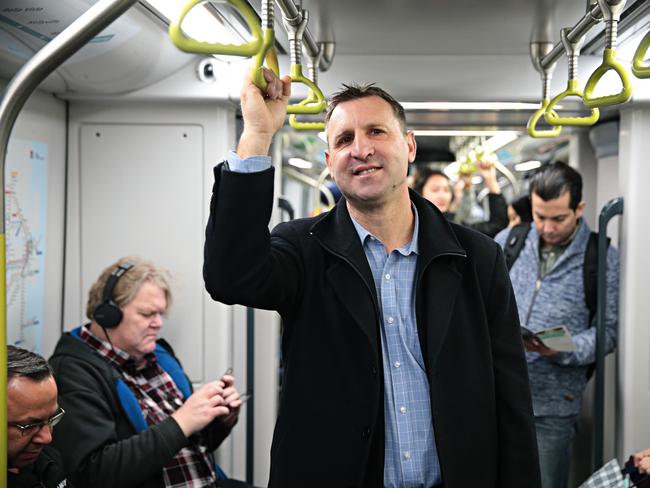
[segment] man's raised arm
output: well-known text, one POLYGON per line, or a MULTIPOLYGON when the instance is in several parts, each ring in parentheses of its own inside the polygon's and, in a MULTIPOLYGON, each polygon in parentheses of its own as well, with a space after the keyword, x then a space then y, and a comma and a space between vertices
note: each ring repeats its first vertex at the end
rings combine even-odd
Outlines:
POLYGON ((277 78, 271 70, 264 68, 264 76, 268 83, 267 89, 263 91, 253 83, 249 73, 245 78, 241 93, 241 107, 244 124, 244 129, 240 139, 237 151, 238 156, 243 160, 251 156, 268 154, 273 137, 278 130, 283 126, 290 93, 291 82, 289 77, 277 78))
POLYGON ((294 247, 286 239, 278 238, 271 240, 268 227, 273 207, 273 170, 270 159, 267 155, 275 133, 283 126, 290 92, 290 77, 279 79, 269 70, 264 69, 268 86, 264 91, 252 83, 249 74, 245 79, 241 93, 241 106, 244 122, 244 128, 236 153, 231 153, 227 163, 216 166, 213 173, 215 179, 210 207, 210 215, 206 229, 203 272, 206 289, 214 300, 229 304, 235 303, 254 307, 281 311, 295 296, 299 288, 300 264, 294 247))

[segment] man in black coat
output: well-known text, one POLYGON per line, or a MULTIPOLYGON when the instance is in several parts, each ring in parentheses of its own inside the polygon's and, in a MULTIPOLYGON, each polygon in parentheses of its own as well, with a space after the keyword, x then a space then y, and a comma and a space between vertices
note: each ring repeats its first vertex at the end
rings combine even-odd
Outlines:
POLYGON ((290 78, 279 79, 265 70, 268 87, 263 92, 247 79, 241 93, 244 128, 236 153, 231 153, 226 163, 217 166, 205 244, 204 276, 207 290, 215 300, 280 311, 284 325, 282 349, 285 364, 281 402, 272 445, 270 487, 352 487, 539 488, 539 473, 530 395, 516 306, 501 250, 490 238, 447 222, 438 210, 406 187, 407 165, 415 159, 416 143, 412 132, 406 130, 403 107, 383 90, 373 86, 347 87, 332 98, 326 119, 328 139, 327 165, 343 196, 334 210, 321 216, 280 224, 269 235, 268 224, 273 205, 273 172, 267 154, 274 134, 283 124, 290 93, 290 78))
POLYGON ((27 350, 9 345, 7 349, 7 367, 8 371, 7 398, 8 435, 7 440, 8 466, 8 476, 7 480, 9 488, 72 488, 63 470, 59 453, 48 446, 52 441, 52 430, 65 413, 58 405, 57 396, 57 387, 52 370, 44 358, 27 350))

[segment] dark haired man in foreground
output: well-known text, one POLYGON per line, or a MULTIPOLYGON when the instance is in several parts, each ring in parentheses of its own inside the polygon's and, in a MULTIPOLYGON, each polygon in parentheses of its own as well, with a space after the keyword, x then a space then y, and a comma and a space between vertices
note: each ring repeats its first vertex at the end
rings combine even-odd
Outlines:
POLYGON ((348 87, 333 98, 326 118, 328 139, 327 166, 344 197, 328 214, 278 225, 270 235, 267 226, 273 206, 273 170, 267 155, 275 132, 283 125, 291 84, 267 71, 268 89, 262 91, 246 79, 241 95, 244 128, 236 154, 231 152, 226 163, 216 167, 210 219, 206 231, 204 274, 207 289, 215 300, 280 311, 285 325, 282 346, 284 363, 283 393, 271 451, 270 488, 364 487, 539 488, 539 478, 528 381, 515 303, 501 250, 491 239, 447 222, 438 209, 407 188, 407 168, 417 155, 414 134, 406 129, 403 107, 386 92, 374 86, 348 87))

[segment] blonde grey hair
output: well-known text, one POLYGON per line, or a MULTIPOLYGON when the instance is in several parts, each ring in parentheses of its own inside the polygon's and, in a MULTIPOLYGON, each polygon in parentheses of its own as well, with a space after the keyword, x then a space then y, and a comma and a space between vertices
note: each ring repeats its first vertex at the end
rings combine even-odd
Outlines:
POLYGON ((129 264, 133 266, 119 278, 112 292, 112 299, 118 307, 122 308, 133 300, 143 284, 149 282, 159 287, 164 291, 168 309, 172 303, 171 281, 168 271, 138 257, 123 257, 103 270, 99 277, 90 288, 86 310, 86 316, 92 321, 96 309, 103 301, 104 290, 111 273, 120 266, 129 264))

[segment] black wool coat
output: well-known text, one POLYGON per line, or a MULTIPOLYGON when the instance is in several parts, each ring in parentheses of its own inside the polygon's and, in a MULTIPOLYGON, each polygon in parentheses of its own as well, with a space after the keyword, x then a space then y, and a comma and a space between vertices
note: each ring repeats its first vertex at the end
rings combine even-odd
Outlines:
MULTIPOLYGON (((279 311, 283 320, 282 352, 284 363, 283 391, 271 449, 270 488, 383 487, 384 439, 383 380, 379 306, 371 271, 343 198, 329 214, 280 224, 269 234, 268 225, 272 209, 274 169, 249 174, 231 172, 223 164, 217 166, 205 243, 204 277, 207 290, 216 301, 279 311)), ((540 487, 537 452, 528 379, 515 300, 500 247, 490 239, 474 231, 447 222, 435 207, 412 192, 411 198, 419 214, 419 253, 416 276, 416 320, 430 387, 431 413, 445 488, 536 488, 540 487)))

